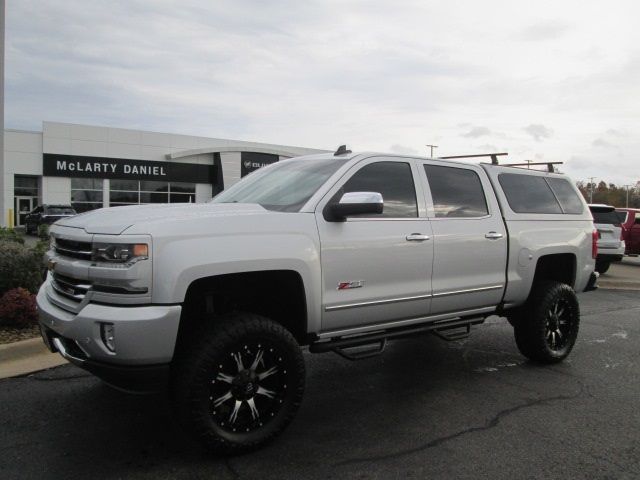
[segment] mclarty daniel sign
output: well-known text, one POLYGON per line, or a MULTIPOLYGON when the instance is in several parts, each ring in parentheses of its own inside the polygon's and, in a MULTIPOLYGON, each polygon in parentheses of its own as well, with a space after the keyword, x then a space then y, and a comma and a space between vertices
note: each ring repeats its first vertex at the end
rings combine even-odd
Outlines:
POLYGON ((137 160, 101 157, 92 157, 43 153, 43 176, 125 179, 152 180, 159 180, 179 182, 202 183, 214 183, 216 175, 216 169, 211 165, 137 160))

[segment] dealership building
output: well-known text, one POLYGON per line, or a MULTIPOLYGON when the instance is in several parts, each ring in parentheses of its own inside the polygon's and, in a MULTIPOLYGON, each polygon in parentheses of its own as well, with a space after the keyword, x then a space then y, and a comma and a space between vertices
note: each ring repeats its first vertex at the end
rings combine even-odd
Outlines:
POLYGON ((97 208, 125 205, 157 203, 199 203, 208 201, 217 193, 235 183, 243 176, 263 166, 289 157, 324 152, 316 149, 242 141, 53 122, 43 122, 42 132, 4 129, 4 170, 2 191, 4 208, 2 226, 23 226, 25 214, 42 204, 71 204, 78 213, 97 208))

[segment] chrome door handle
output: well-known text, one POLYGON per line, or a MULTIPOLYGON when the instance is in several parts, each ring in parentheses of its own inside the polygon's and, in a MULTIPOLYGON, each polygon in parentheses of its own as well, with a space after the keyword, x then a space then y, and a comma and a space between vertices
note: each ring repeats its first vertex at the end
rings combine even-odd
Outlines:
POLYGON ((418 233, 413 233, 406 236, 406 240, 409 241, 415 241, 419 242, 428 240, 431 238, 427 235, 426 235, 418 233))
POLYGON ((499 239, 503 237, 503 235, 504 234, 493 231, 490 232, 486 234, 485 233, 485 238, 494 240, 495 239, 499 239))

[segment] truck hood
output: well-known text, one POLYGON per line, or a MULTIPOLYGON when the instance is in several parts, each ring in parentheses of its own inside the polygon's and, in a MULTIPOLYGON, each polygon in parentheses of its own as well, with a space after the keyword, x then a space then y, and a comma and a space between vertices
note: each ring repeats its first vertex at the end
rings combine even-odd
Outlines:
POLYGON ((56 225, 67 227, 83 229, 88 234, 106 234, 117 235, 122 233, 133 225, 150 224, 160 222, 164 224, 176 221, 195 220, 229 216, 265 214, 270 212, 257 204, 219 204, 206 203, 202 204, 167 204, 127 206, 99 209, 56 221, 56 225))

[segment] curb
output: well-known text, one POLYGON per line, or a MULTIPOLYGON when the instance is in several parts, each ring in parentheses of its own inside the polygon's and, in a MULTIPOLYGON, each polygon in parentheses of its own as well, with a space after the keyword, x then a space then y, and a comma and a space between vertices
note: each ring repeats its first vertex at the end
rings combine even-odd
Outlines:
POLYGON ((23 375, 65 364, 68 362, 58 354, 50 352, 43 343, 42 339, 38 337, 33 339, 24 340, 7 344, 0 345, 0 379, 23 375))

